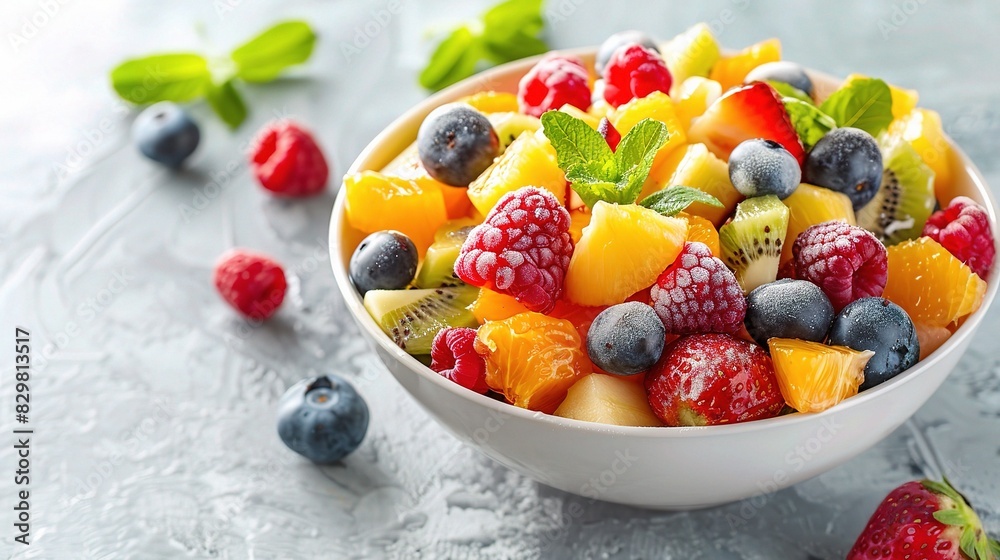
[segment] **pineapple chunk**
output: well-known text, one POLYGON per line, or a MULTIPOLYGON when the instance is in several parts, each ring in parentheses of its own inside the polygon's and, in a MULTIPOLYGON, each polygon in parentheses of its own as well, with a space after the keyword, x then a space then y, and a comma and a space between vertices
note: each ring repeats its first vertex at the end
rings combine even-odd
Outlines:
POLYGON ((561 204, 565 204, 566 194, 566 182, 564 173, 558 166, 555 151, 540 129, 536 133, 525 132, 510 144, 501 156, 495 160, 493 164, 468 186, 468 197, 480 214, 487 215, 500 198, 506 194, 528 185, 549 190, 561 204))
POLYGON ((711 221, 717 227, 721 225, 744 197, 733 187, 729 177, 728 164, 710 152, 704 144, 691 144, 687 149, 677 167, 664 186, 682 185, 699 189, 714 196, 723 204, 722 208, 696 203, 686 209, 687 213, 701 216, 711 221))
POLYGON ((645 391, 641 383, 622 377, 595 373, 582 378, 570 388, 565 399, 555 412, 557 416, 585 421, 624 426, 659 426, 663 425, 650 408, 645 391))
POLYGON ((795 241, 800 234, 811 226, 834 220, 842 221, 852 225, 856 225, 856 221, 852 203, 849 197, 842 193, 808 184, 802 183, 792 194, 782 202, 789 208, 789 221, 780 259, 780 265, 784 265, 793 258, 792 248, 795 241))

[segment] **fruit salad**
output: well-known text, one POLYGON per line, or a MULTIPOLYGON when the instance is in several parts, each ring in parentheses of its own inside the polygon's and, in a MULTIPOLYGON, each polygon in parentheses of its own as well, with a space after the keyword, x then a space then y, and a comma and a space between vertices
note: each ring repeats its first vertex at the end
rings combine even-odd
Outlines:
POLYGON ((982 305, 996 249, 987 209, 967 197, 949 197, 957 173, 936 112, 917 107, 917 92, 854 74, 836 88, 822 88, 802 66, 782 59, 776 38, 726 54, 703 23, 663 44, 635 30, 616 34, 600 47, 594 65, 558 52, 545 55, 521 78, 517 92, 485 91, 435 109, 422 122, 415 142, 385 168, 344 178, 347 222, 366 236, 351 257, 349 275, 372 318, 395 344, 462 388, 534 411, 604 424, 663 427, 719 425, 825 410, 894 378, 934 352, 982 305))

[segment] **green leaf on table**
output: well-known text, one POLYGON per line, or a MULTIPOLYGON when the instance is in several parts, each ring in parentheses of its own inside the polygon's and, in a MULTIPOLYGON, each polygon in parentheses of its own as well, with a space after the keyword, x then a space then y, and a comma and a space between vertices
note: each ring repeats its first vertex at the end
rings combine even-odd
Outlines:
POLYGON ((231 78, 220 85, 211 84, 206 93, 206 98, 213 111, 232 129, 237 128, 246 118, 248 114, 247 108, 231 78))
POLYGON ((550 49, 541 36, 546 22, 542 16, 542 0, 505 0, 486 11, 478 21, 463 25, 452 31, 435 49, 419 78, 420 84, 430 90, 438 90, 470 76, 476 72, 480 62, 485 60, 494 64, 502 63, 546 52, 550 49))
POLYGON ((714 196, 695 188, 686 186, 671 186, 647 196, 639 204, 644 207, 651 209, 664 216, 673 216, 684 210, 693 203, 700 203, 716 207, 723 207, 722 203, 714 196))
POLYGON ((308 24, 302 21, 288 21, 278 23, 232 51, 231 57, 237 66, 237 76, 248 82, 267 82, 273 80, 283 71, 290 66, 304 62, 311 56, 316 40, 316 35, 308 24))
POLYGON ((119 96, 128 101, 138 104, 146 104, 162 101, 184 102, 199 98, 211 82, 211 77, 206 59, 198 54, 190 53, 176 53, 155 55, 125 61, 111 71, 110 75, 113 88, 119 96))
POLYGON ((600 200, 611 203, 630 204, 635 202, 649 173, 655 155, 669 137, 666 127, 663 123, 649 119, 645 119, 636 124, 622 139, 616 152, 612 152, 604 138, 581 120, 560 111, 548 111, 541 116, 544 133, 556 151, 558 165, 563 169, 574 190, 590 208, 600 200))
POLYGON ((876 136, 888 127, 893 118, 891 92, 887 84, 880 79, 862 78, 852 81, 836 91, 821 104, 820 110, 833 118, 837 126, 858 128, 876 136))
POLYGON ((477 63, 481 55, 479 43, 469 27, 463 26, 453 31, 450 36, 440 43, 435 50, 428 64, 419 75, 419 82, 425 89, 436 91, 453 84, 473 74, 477 63))
POLYGON ((814 103, 811 97, 800 89, 783 82, 767 80, 767 83, 773 87, 778 92, 781 97, 790 97, 812 104, 814 103))
POLYGON ((544 27, 544 20, 542 16, 542 0, 508 0, 493 7, 482 15, 483 28, 482 37, 485 53, 494 63, 502 63, 543 53, 548 50, 548 46, 539 36, 544 27))
POLYGON ((811 104, 792 97, 785 97, 782 101, 789 115, 796 132, 807 150, 813 146, 828 132, 838 126, 834 119, 815 106, 811 104))

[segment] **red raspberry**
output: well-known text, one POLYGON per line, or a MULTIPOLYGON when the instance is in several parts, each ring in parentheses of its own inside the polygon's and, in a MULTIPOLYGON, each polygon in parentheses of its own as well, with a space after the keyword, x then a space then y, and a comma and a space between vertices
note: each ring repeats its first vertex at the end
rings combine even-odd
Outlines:
POLYGON ((458 277, 469 284, 492 289, 512 296, 531 310, 544 313, 550 311, 562 292, 564 279, 573 249, 572 239, 569 234, 570 217, 567 211, 550 192, 534 187, 524 187, 503 196, 490 212, 485 221, 470 232, 455 263, 455 271, 458 277))
POLYGON ((589 109, 591 102, 591 93, 589 85, 589 76, 580 58, 551 53, 539 61, 520 81, 518 89, 518 101, 521 112, 537 117, 549 110, 557 110, 567 103, 585 111, 589 109))
POLYGON ((983 279, 987 279, 995 257, 995 244, 986 210, 970 198, 962 196, 953 199, 946 208, 931 215, 924 226, 923 235, 936 240, 954 256, 966 264, 983 279))
POLYGON ((621 134, 606 117, 603 117, 600 122, 597 130, 606 141, 612 152, 615 152, 621 139, 621 134))
POLYGON ((821 288, 828 297, 837 313, 848 304, 860 298, 881 296, 887 281, 887 252, 883 245, 870 231, 838 221, 830 221, 809 227, 798 236, 793 246, 796 277, 812 282, 821 288))
POLYGON ((485 361, 474 349, 473 344, 476 338, 476 330, 469 328, 445 328, 438 332, 432 343, 431 354, 431 369, 454 382, 466 388, 484 395, 490 389, 486 383, 485 361))
POLYGON ((635 43, 618 47, 606 65, 603 72, 605 100, 615 108, 635 98, 642 98, 655 91, 668 93, 672 84, 672 77, 659 53, 635 43))
POLYGON ((258 180, 264 188, 279 196, 300 197, 315 195, 324 190, 328 179, 329 171, 324 155, 310 134, 294 122, 287 120, 278 120, 268 124, 259 132, 251 154, 251 167, 258 180))
POLYGON ((237 249, 222 256, 216 265, 213 277, 214 284, 223 298, 245 317, 258 321, 266 319, 274 314, 282 302, 286 291, 286 279, 280 264, 267 257, 237 249))
POLYGON ((733 272, 718 258, 714 257, 708 246, 699 242, 688 242, 677 259, 661 274, 650 290, 652 305, 663 323, 668 334, 734 333, 742 327, 746 309, 746 301, 741 288, 733 272))

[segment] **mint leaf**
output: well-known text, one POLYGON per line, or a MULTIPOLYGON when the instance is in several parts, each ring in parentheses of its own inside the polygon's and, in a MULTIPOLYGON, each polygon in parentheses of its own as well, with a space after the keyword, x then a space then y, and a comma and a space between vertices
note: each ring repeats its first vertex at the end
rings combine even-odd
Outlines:
POLYGON ((778 92, 781 97, 791 97, 808 103, 813 104, 812 98, 807 94, 801 90, 783 82, 768 80, 767 83, 773 87, 778 92))
POLYGON ((618 175, 614 159, 604 162, 594 161, 573 165, 566 174, 566 178, 571 182, 571 186, 588 207, 592 208, 599 201, 614 203, 629 203, 623 199, 617 181, 609 179, 618 175))
POLYGON ((602 136, 583 121, 561 111, 547 111, 541 115, 541 121, 544 133, 556 151, 558 164, 564 171, 568 172, 572 166, 593 161, 604 162, 612 160, 616 157, 602 136))
POLYGON ((817 143, 826 133, 837 127, 837 123, 820 109, 811 104, 792 97, 784 97, 782 101, 794 127, 799 137, 807 150, 817 143))
POLYGON ((210 84, 211 77, 206 59, 198 54, 189 53, 155 55, 127 60, 112 70, 110 75, 113 88, 119 96, 128 101, 138 104, 148 104, 160 101, 184 102, 199 98, 210 84))
POLYGON ((666 125, 661 122, 646 118, 639 122, 623 137, 618 146, 615 155, 618 169, 622 170, 623 196, 627 203, 633 203, 641 192, 643 184, 648 176, 656 154, 669 138, 669 134, 666 125))
POLYGON ((211 84, 206 93, 206 98, 213 111, 232 129, 237 128, 246 118, 248 113, 247 108, 231 78, 220 85, 211 84))
POLYGON ((696 188, 684 186, 671 186, 650 195, 643 199, 639 204, 644 207, 651 209, 664 216, 673 216, 684 210, 693 203, 700 203, 716 207, 723 207, 722 203, 715 197, 696 188))
POLYGON ((275 25, 261 33, 241 46, 232 51, 231 57, 237 66, 237 75, 242 79, 249 82, 267 82, 273 80, 287 67, 304 62, 310 57, 316 40, 316 36, 310 26, 302 21, 287 21, 275 25))
POLYGON ((435 49, 419 78, 420 84, 430 90, 439 90, 474 74, 481 61, 485 60, 493 64, 503 63, 546 52, 550 49, 541 36, 546 22, 542 16, 542 0, 506 0, 487 10, 478 21, 463 25, 452 31, 435 49))
POLYGON ((473 74, 477 63, 481 56, 480 51, 481 47, 478 40, 467 26, 463 26, 453 31, 450 36, 440 43, 436 48, 428 64, 419 75, 419 82, 423 88, 435 91, 442 89, 459 81, 473 74))
POLYGON ((854 127, 864 130, 874 136, 885 130, 893 119, 891 91, 886 83, 880 79, 865 78, 855 80, 835 91, 819 108, 822 112, 832 117, 839 127, 854 127))

